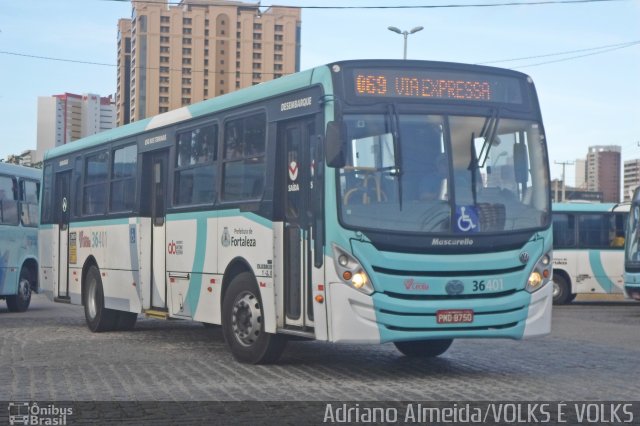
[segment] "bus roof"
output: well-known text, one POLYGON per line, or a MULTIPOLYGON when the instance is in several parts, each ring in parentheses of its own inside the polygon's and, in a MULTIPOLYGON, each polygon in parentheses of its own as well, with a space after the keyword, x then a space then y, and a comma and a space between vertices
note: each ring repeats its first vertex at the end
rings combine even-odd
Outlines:
POLYGON ((0 163, 0 173, 9 175, 35 179, 41 180, 42 176, 42 170, 40 169, 8 163, 0 163))
MULTIPOLYGON (((135 122, 92 135, 65 145, 51 149, 45 155, 45 160, 61 156, 105 143, 137 135, 146 131, 163 127, 185 120, 202 116, 214 112, 228 109, 254 101, 264 99, 313 84, 313 80, 318 80, 317 75, 314 79, 314 72, 320 71, 324 67, 318 67, 309 70, 289 75, 250 87, 177 109, 135 122)), ((329 77, 328 70, 325 66, 327 72, 325 78, 329 77)))
POLYGON ((563 203, 552 203, 552 212, 572 212, 595 213, 613 211, 629 211, 630 203, 604 203, 582 202, 567 202, 563 203))
POLYGON ((171 125, 179 122, 236 107, 251 102, 265 99, 282 94, 317 83, 322 83, 327 88, 332 88, 330 69, 333 65, 366 65, 385 66, 424 67, 447 70, 455 70, 472 69, 487 73, 509 75, 520 78, 528 78, 526 74, 512 70, 487 66, 447 62, 410 60, 386 60, 357 60, 339 61, 292 74, 187 106, 86 137, 72 143, 53 148, 45 153, 44 160, 63 156, 81 150, 101 145, 105 143, 135 136, 147 131, 171 125))

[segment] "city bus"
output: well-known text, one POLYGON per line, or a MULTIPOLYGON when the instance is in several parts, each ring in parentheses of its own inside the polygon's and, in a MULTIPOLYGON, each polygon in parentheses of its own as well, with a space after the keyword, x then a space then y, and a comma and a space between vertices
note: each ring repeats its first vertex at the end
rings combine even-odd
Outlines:
POLYGON ((572 302, 578 294, 619 294, 623 292, 624 275, 624 244, 625 226, 630 204, 578 202, 553 203, 553 242, 554 246, 553 267, 553 299, 555 304, 564 304, 572 302))
POLYGON ((624 285, 625 295, 630 298, 636 300, 640 300, 640 229, 639 225, 640 215, 640 186, 634 192, 631 200, 630 211, 627 222, 625 237, 624 279, 624 285))
POLYGON ((39 196, 41 176, 41 170, 33 168, 6 163, 0 163, 0 298, 5 299, 9 312, 23 312, 27 310, 30 304, 32 292, 38 292, 38 246, 39 196))
POLYGON ((532 79, 522 73, 489 67, 425 61, 353 60, 321 66, 122 126, 49 151, 44 160, 41 230, 41 281, 49 296, 57 301, 83 305, 88 328, 94 332, 132 328, 139 314, 219 325, 233 357, 243 363, 275 363, 289 338, 341 342, 378 343, 392 342, 404 356, 431 357, 443 354, 456 338, 522 338, 549 334, 552 302, 551 270, 552 242, 548 156, 540 110, 532 79))

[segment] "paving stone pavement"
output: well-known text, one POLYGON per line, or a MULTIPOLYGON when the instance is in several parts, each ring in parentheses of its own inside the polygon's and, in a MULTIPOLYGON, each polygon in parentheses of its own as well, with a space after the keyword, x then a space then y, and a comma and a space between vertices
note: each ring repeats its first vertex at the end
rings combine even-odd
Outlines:
POLYGON ((235 362, 228 351, 219 328, 206 328, 195 322, 140 319, 133 332, 90 333, 85 324, 82 307, 54 303, 36 294, 29 310, 20 314, 9 313, 3 303, 0 309, 0 401, 296 401, 452 401, 503 400, 640 400, 640 303, 622 302, 581 302, 554 308, 552 335, 526 341, 490 340, 459 340, 441 357, 429 360, 410 359, 401 355, 392 344, 376 345, 351 345, 301 341, 290 342, 280 362, 276 365, 250 366, 235 362))

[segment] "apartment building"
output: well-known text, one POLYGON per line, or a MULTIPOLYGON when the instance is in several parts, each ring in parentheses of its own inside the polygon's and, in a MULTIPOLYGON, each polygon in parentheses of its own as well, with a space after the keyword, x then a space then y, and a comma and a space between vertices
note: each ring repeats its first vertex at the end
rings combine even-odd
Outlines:
POLYGON ((636 187, 640 186, 640 159, 634 159, 630 160, 624 161, 623 174, 623 201, 630 201, 634 191, 636 187))
POLYGON ((116 100, 118 125, 132 122, 298 71, 300 61, 300 8, 274 6, 263 11, 258 4, 232 1, 200 0, 196 3, 183 1, 176 5, 163 0, 134 1, 132 3, 132 19, 120 19, 118 26, 118 79, 116 100))
POLYGON ((115 127, 116 119, 115 105, 112 96, 105 97, 95 94, 81 94, 66 93, 47 97, 38 97, 37 118, 37 148, 34 162, 42 161, 45 152, 50 149, 111 128, 115 127))
POLYGON ((607 146, 590 146, 588 152, 586 162, 586 182, 588 191, 597 192, 602 192, 603 196, 603 202, 620 202, 621 160, 621 147, 616 145, 609 145, 607 146))
POLYGON ((8 163, 26 166, 32 166, 35 164, 36 152, 35 150, 26 150, 19 154, 13 155, 9 155, 6 160, 6 163, 8 163))

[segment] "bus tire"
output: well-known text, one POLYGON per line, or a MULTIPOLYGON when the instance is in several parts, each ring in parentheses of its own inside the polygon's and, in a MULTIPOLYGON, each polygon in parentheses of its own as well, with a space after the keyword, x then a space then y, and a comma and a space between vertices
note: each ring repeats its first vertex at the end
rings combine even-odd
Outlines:
POLYGON ((115 329, 122 331, 129 331, 134 328, 137 321, 138 315, 137 313, 118 311, 117 314, 117 318, 116 322, 115 329))
POLYGON ((420 357, 425 358, 436 357, 446 352, 453 342, 453 339, 439 339, 435 340, 406 341, 394 342, 394 344, 398 350, 404 355, 408 357, 420 357))
POLYGON ((88 268, 85 278, 84 308, 87 325, 92 332, 101 332, 114 330, 118 319, 118 312, 113 310, 107 309, 104 304, 104 293, 99 270, 94 264, 88 268))
POLYGON ((571 295, 570 286, 567 280, 563 275, 554 272, 553 277, 553 305, 562 305, 568 303, 572 300, 571 295))
POLYGON ((21 271, 18 286, 17 294, 5 297, 8 309, 11 312, 24 312, 29 308, 32 292, 32 282, 31 275, 28 269, 24 268, 21 271))
POLYGON ((225 340, 234 358, 239 362, 251 364, 264 364, 276 362, 282 353, 286 344, 286 338, 281 335, 266 333, 264 329, 264 311, 258 287, 253 275, 248 272, 242 272, 233 278, 225 294, 222 309, 222 329, 225 340))

